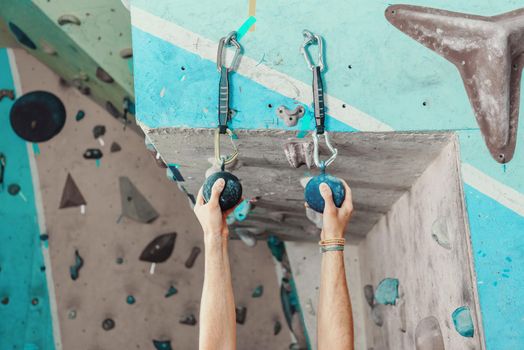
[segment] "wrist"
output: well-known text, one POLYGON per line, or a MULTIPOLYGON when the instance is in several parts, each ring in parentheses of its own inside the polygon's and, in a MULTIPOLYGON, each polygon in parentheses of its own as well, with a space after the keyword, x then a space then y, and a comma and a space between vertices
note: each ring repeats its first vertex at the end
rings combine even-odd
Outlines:
POLYGON ((206 248, 210 248, 219 247, 221 248, 227 246, 228 239, 227 234, 225 235, 221 232, 204 232, 204 244, 206 248))
POLYGON ((344 232, 342 231, 328 231, 322 230, 321 235, 321 239, 325 240, 328 239, 340 239, 344 238, 344 232))

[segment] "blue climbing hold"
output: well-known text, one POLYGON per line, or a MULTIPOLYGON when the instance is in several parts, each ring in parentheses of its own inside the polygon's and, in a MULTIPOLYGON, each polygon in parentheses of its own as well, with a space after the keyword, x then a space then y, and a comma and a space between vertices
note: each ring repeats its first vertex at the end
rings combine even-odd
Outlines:
POLYGON ((325 173, 321 173, 321 174, 317 176, 312 178, 307 184, 305 190, 305 199, 310 208, 316 211, 316 212, 323 213, 325 205, 325 202, 320 193, 320 189, 319 188, 320 184, 325 183, 330 187, 333 194, 333 199, 336 207, 340 208, 345 198, 345 189, 343 184, 341 180, 334 176, 325 173))
POLYGON ((134 296, 132 295, 128 295, 126 300, 127 304, 131 305, 135 304, 136 300, 134 296))
POLYGON ((237 221, 244 221, 247 217, 251 209, 251 205, 249 200, 243 200, 234 210, 234 216, 237 221))
POLYGON ((396 301, 398 297, 398 289, 399 283, 398 279, 390 278, 386 278, 381 281, 376 289, 375 294, 375 300, 379 303, 385 305, 395 305, 396 301))
POLYGON ((234 175, 229 172, 225 171, 221 171, 210 175, 206 180, 203 186, 203 195, 206 202, 210 200, 211 196, 212 188, 215 182, 220 178, 225 179, 225 186, 220 196, 219 200, 219 204, 222 211, 226 211, 232 208, 238 204, 241 199, 242 195, 242 187, 240 182, 238 178, 234 175))
POLYGON ((469 307, 463 306, 456 309, 452 314, 452 318, 454 325, 456 331, 461 335, 465 337, 474 337, 474 327, 469 307))

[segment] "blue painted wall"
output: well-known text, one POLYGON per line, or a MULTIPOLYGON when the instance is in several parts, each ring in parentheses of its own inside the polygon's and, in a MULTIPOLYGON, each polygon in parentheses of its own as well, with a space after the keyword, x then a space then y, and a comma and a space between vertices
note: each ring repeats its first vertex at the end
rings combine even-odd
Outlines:
MULTIPOLYGON (((14 134, 9 122, 9 112, 13 102, 5 98, 0 103, 0 150, 7 158, 4 189, 0 193, 0 299, 9 298, 8 304, 0 303, 0 349, 54 350, 54 346, 51 317, 44 262, 41 247, 40 236, 26 142, 14 134), (25 201, 20 195, 12 196, 7 193, 7 186, 12 183, 20 184, 25 201)), ((6 49, 0 49, 0 89, 14 89, 6 49)))
MULTIPOLYGON (((390 2, 361 0, 309 2, 291 0, 280 3, 264 0, 258 0, 256 6, 256 31, 247 33, 242 40, 246 56, 294 79, 310 84, 312 76, 298 50, 302 41, 301 31, 306 28, 323 35, 326 43, 327 69, 324 76, 327 93, 362 111, 397 130, 455 130, 459 136, 462 162, 471 165, 501 184, 508 186, 520 193, 524 193, 524 128, 520 128, 515 156, 508 165, 500 165, 491 158, 484 143, 458 72, 453 65, 400 32, 386 21, 384 12, 390 2)), ((468 209, 485 333, 488 349, 524 349, 524 306, 520 297, 524 290, 521 268, 524 264, 520 240, 524 225, 524 217, 471 187, 466 185, 466 203, 468 209)), ((184 48, 175 46, 133 26, 135 81, 138 120, 148 127, 175 126, 216 127, 218 74, 213 60, 206 60, 184 48)), ((181 0, 132 0, 132 5, 157 17, 159 27, 162 20, 174 23, 195 35, 216 42, 227 33, 240 27, 248 15, 248 1, 225 0, 221 1, 203 0, 196 2, 181 0)), ((233 79, 232 107, 239 111, 233 119, 232 128, 257 129, 288 129, 275 115, 275 107, 284 104, 291 106, 294 101, 278 92, 278 88, 270 89, 236 73, 233 79)), ((478 1, 423 0, 409 2, 413 4, 482 15, 493 15, 523 7, 522 0, 478 1)), ((331 118, 328 128, 339 131, 356 131, 349 126, 331 118)), ((312 121, 309 115, 296 127, 297 131, 312 128, 312 121)))

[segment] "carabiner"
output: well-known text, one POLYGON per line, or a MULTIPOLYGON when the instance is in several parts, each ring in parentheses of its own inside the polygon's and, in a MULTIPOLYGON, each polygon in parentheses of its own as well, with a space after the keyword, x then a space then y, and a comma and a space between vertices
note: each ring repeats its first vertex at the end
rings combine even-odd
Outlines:
POLYGON ((338 153, 337 149, 333 147, 330 141, 329 135, 327 131, 323 132, 325 142, 328 148, 332 154, 326 161, 320 161, 319 152, 319 135, 315 129, 312 135, 313 139, 314 147, 313 157, 315 165, 323 171, 328 166, 336 159, 338 153))
POLYGON ((303 30, 304 42, 300 50, 304 57, 309 69, 313 71, 315 67, 319 67, 322 72, 324 69, 324 54, 323 41, 321 36, 314 34, 308 30, 303 30), (310 45, 314 45, 315 43, 318 47, 318 58, 317 65, 313 65, 311 57, 307 49, 310 45))
POLYGON ((224 67, 228 72, 235 70, 238 64, 240 56, 242 52, 242 48, 237 39, 237 31, 232 31, 227 36, 220 39, 217 54, 217 69, 220 73, 224 67), (234 56, 230 66, 226 68, 224 62, 225 58, 225 52, 224 48, 232 47, 236 47, 234 56))
POLYGON ((220 141, 220 135, 222 134, 219 129, 216 129, 215 134, 214 151, 215 149, 215 159, 219 165, 224 166, 230 164, 234 162, 238 156, 238 150, 233 138, 234 134, 230 129, 226 129, 226 132, 230 138, 231 143, 233 147, 233 152, 226 156, 221 156, 220 141))

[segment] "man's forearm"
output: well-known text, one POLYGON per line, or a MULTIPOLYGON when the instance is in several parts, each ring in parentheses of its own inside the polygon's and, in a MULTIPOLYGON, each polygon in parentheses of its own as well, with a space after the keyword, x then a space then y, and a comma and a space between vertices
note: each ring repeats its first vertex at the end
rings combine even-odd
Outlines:
POLYGON ((351 304, 345 275, 344 258, 343 251, 332 251, 323 253, 321 277, 320 296, 318 311, 318 346, 319 350, 354 350, 353 322, 351 304))
POLYGON ((227 247, 227 238, 218 235, 214 235, 211 239, 206 238, 205 243, 205 273, 200 312, 200 327, 199 346, 200 350, 231 350, 236 348, 236 320, 235 309, 229 261, 227 247))

